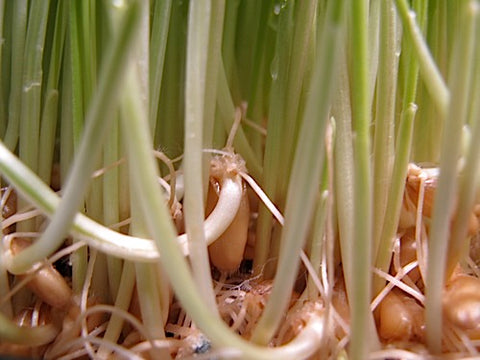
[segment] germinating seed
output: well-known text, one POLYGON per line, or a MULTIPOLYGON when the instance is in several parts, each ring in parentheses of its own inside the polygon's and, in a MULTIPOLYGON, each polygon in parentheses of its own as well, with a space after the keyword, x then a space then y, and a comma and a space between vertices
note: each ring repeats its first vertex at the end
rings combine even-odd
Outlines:
POLYGON ((384 298, 380 305, 379 334, 386 342, 397 341, 403 341, 422 340, 424 335, 424 312, 422 307, 412 298, 400 291, 393 290, 384 298))
POLYGON ((444 311, 447 318, 455 325, 464 330, 473 330, 480 331, 480 279, 467 275, 457 275, 447 284, 443 298, 444 311))
MULTIPOLYGON (((416 218, 417 208, 421 206, 422 214, 428 218, 432 217, 433 207, 439 172, 439 168, 421 168, 414 164, 409 164, 407 176, 403 203, 399 225, 400 229, 406 229, 410 227, 414 227, 416 218)), ((468 228, 468 235, 472 236, 479 232, 480 226, 475 206, 469 217, 468 228)), ((455 219, 455 213, 452 216, 452 223, 455 219)))
MULTIPOLYGON (((212 264, 219 270, 229 272, 236 271, 239 267, 243 257, 248 235, 248 228, 250 216, 249 204, 245 186, 244 185, 242 199, 238 211, 232 222, 223 234, 214 242, 208 248, 209 253, 212 264)), ((212 184, 209 188, 207 203, 211 204, 214 198, 215 204, 218 196, 213 188, 218 186, 212 184)))
MULTIPOLYGON (((417 259, 417 244, 415 238, 415 234, 413 229, 409 229, 401 238, 400 243, 400 264, 402 267, 413 261, 417 259)), ((406 276, 408 276, 415 284, 419 280, 421 276, 420 271, 417 267, 409 272, 406 276)))
MULTIPOLYGON (((33 274, 17 275, 18 279, 21 280, 27 277, 30 278, 26 286, 40 298, 41 300, 55 308, 60 309, 66 308, 70 303, 72 295, 72 291, 61 274, 50 264, 43 265, 43 266, 33 274)), ((14 238, 11 243, 12 252, 15 254, 28 247, 30 243, 28 240, 20 238, 14 238)))
MULTIPOLYGON (((239 267, 242 261, 247 242, 250 217, 250 209, 248 196, 245 184, 243 184, 241 201, 237 212, 234 218, 226 230, 208 248, 211 262, 216 268, 222 271, 231 272, 236 271, 239 267)), ((229 176, 236 176, 240 173, 246 173, 245 161, 240 156, 230 152, 225 152, 224 154, 213 157, 211 161, 210 174, 210 183, 207 198, 207 206, 206 213, 209 214, 216 205, 221 188, 221 182, 224 177, 229 176)))

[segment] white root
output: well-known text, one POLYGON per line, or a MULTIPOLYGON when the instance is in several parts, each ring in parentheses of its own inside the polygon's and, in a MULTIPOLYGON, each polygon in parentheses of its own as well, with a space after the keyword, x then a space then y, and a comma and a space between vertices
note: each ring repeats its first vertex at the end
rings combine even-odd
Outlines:
MULTIPOLYGON (((153 240, 125 235, 112 230, 94 221, 85 215, 79 213, 75 216, 71 232, 75 235, 75 237, 84 241, 90 246, 104 253, 128 260, 144 262, 158 262, 160 255, 153 240)), ((222 186, 217 205, 208 218, 204 221, 204 228, 206 241, 209 245, 222 234, 230 224, 235 216, 241 203, 242 193, 242 181, 238 172, 228 171, 220 181, 222 186)), ((15 171, 3 174, 25 199, 29 201, 49 217, 54 215, 61 199, 29 169, 14 158, 4 162, 14 161, 15 165, 8 168, 15 171), (35 188, 40 196, 33 195, 30 188, 35 188), (29 179, 28 184, 21 179, 29 179)), ((14 256, 10 250, 4 246, 3 260, 7 267, 13 263, 14 256)), ((186 233, 177 238, 185 256, 188 256, 188 246, 186 233)), ((4 150, 1 155, 5 157, 14 157, 11 153, 6 155, 4 150)))
MULTIPOLYGON (((219 238, 208 247, 209 256, 212 263, 216 268, 222 271, 232 272, 238 269, 242 260, 247 241, 248 231, 248 226, 250 215, 250 209, 245 186, 244 188, 241 203, 236 215, 226 230, 221 234, 219 238)), ((217 196, 211 185, 207 199, 213 202, 217 196)))
MULTIPOLYGON (((217 204, 213 211, 207 218, 204 223, 205 236, 207 245, 211 244, 223 234, 235 217, 239 209, 242 198, 243 191, 242 182, 240 176, 237 175, 232 177, 225 177, 222 182, 221 190, 217 204)), ((188 242, 186 234, 182 234, 177 238, 183 252, 187 256, 188 254, 188 242)))

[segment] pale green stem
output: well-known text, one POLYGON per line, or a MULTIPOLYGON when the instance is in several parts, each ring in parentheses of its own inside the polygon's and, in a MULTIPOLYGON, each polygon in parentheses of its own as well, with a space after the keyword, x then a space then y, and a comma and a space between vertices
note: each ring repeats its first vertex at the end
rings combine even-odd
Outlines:
MULTIPOLYGON (((414 103, 409 103, 402 113, 402 117, 398 134, 397 139, 395 163, 392 172, 392 181, 387 201, 386 213, 381 235, 379 247, 375 261, 375 267, 388 273, 392 255, 393 241, 397 230, 403 198, 403 194, 407 172, 413 135, 413 125, 417 107, 414 103)), ((385 279, 376 277, 373 284, 373 296, 375 296, 385 287, 385 279)))
MULTIPOLYGON (((274 53, 274 42, 270 40, 273 39, 274 32, 270 31, 269 20, 271 16, 271 2, 264 1, 262 2, 256 2, 262 6, 257 9, 250 9, 256 12, 246 16, 253 19, 249 23, 255 21, 258 23, 249 27, 245 26, 245 30, 249 29, 248 31, 255 40, 254 54, 248 61, 254 64, 251 74, 250 87, 245 97, 248 102, 247 117, 255 123, 264 127, 265 119, 265 109, 268 105, 267 96, 271 81, 270 68, 271 61, 274 53)), ((263 158, 264 136, 253 129, 245 128, 249 141, 258 159, 263 158)), ((246 37, 245 41, 241 49, 249 49, 253 45, 251 39, 246 37)), ((310 40, 309 49, 315 48, 314 36, 310 36, 310 40)), ((239 51, 239 57, 243 54, 250 55, 248 51, 239 51)), ((313 27, 309 30, 313 33, 317 30, 313 27)), ((244 36, 239 36, 242 40, 244 36)), ((307 56, 310 59, 314 57, 307 56)))
POLYGON ((163 325, 165 326, 169 320, 170 306, 173 296, 172 291, 169 280, 165 272, 162 268, 160 261, 155 264, 156 268, 157 278, 157 284, 159 293, 160 305, 162 311, 162 315, 163 325))
POLYGON ((335 199, 337 204, 342 204, 337 206, 337 212, 341 253, 342 259, 343 275, 345 280, 347 296, 351 290, 352 268, 353 259, 352 247, 354 230, 353 225, 351 220, 354 216, 353 199, 353 171, 354 165, 351 120, 350 88, 346 60, 346 53, 345 49, 341 49, 342 53, 340 57, 338 88, 333 100, 332 113, 335 118, 336 130, 334 153, 334 167, 335 199))
MULTIPOLYGON (((480 108, 478 105, 477 97, 474 95, 480 93, 480 47, 477 42, 476 49, 476 58, 474 59, 474 63, 473 74, 475 74, 475 78, 473 79, 470 99, 469 110, 469 124, 472 129, 476 120, 476 115, 480 108)), ((476 31, 476 40, 480 39, 480 21, 477 20, 476 31)), ((472 135, 471 139, 475 138, 472 135)))
MULTIPOLYGON (((75 294, 80 294, 83 288, 84 283, 86 276, 87 269, 88 263, 88 249, 84 247, 75 251, 75 252, 71 254, 69 260, 72 265, 72 289, 75 294)), ((94 281, 91 282, 94 283, 94 281)))
POLYGON ((21 105, 21 101, 23 82, 23 77, 24 57, 27 22, 27 15, 28 1, 24 0, 18 0, 13 3, 12 37, 11 64, 11 73, 8 110, 8 124, 4 140, 5 144, 10 150, 14 151, 17 145, 20 123, 21 105))
MULTIPOLYGON (((69 38, 70 44, 68 57, 70 68, 68 73, 71 77, 66 94, 73 96, 70 101, 71 108, 70 119, 67 129, 73 131, 66 139, 66 141, 73 139, 72 153, 72 157, 78 154, 81 142, 81 138, 85 125, 85 112, 94 86, 93 79, 94 75, 90 55, 94 54, 93 49, 89 49, 86 43, 85 32, 91 29, 85 30, 85 24, 88 23, 90 14, 85 9, 92 2, 89 0, 81 2, 73 2, 69 4, 69 38)), ((72 264, 72 288, 74 292, 78 294, 82 291, 87 270, 88 262, 88 249, 84 247, 79 249, 70 255, 70 260, 72 264)), ((87 210, 90 216, 95 216, 98 221, 100 211, 91 201, 99 202, 95 197, 95 193, 98 193, 98 182, 91 187, 86 200, 87 210)), ((97 280, 92 280, 92 286, 96 286, 99 274, 97 270, 94 273, 97 280)), ((105 257, 99 256, 99 263, 94 265, 97 268, 102 265, 102 261, 105 257)), ((62 183, 62 189, 65 189, 66 181, 62 183)), ((68 165, 70 175, 71 162, 68 165)), ((95 159, 97 164, 99 159, 95 159)))
MULTIPOLYGON (((217 109, 219 116, 223 121, 226 132, 232 127, 235 117, 235 107, 228 84, 222 59, 220 59, 221 65, 218 76, 217 105, 217 109)), ((234 147, 238 153, 240 153, 246 162, 248 170, 258 182, 262 177, 262 168, 257 158, 250 145, 243 129, 240 126, 234 139, 234 147)))
MULTIPOLYGON (((149 338, 158 339, 165 339, 164 324, 163 318, 158 286, 159 278, 154 264, 135 263, 136 283, 136 289, 142 320, 149 338)), ((131 234, 135 236, 146 236, 148 232, 142 213, 141 206, 141 201, 135 196, 136 192, 132 188, 131 205, 132 221, 130 227, 131 234)), ((154 348, 149 351, 152 358, 157 359, 170 359, 170 353, 169 349, 160 349, 154 348)), ((130 178, 132 183, 136 174, 130 165, 130 178)), ((124 116, 128 116, 128 103, 125 101, 125 112, 124 116)), ((132 92, 126 96, 137 96, 136 92, 132 92)), ((129 141, 128 137, 124 137, 125 141, 129 141)))
POLYGON ((183 164, 184 170, 185 191, 183 205, 190 257, 195 280, 199 287, 199 297, 206 301, 211 312, 216 312, 216 304, 213 289, 207 248, 205 244, 205 235, 203 230, 204 212, 203 182, 198 180, 203 178, 203 152, 203 130, 205 102, 205 92, 207 64, 207 52, 209 41, 209 31, 211 12, 211 0, 201 0, 190 3, 187 48, 187 54, 185 98, 185 139, 183 164))
MULTIPOLYGON (((108 265, 107 261, 109 257, 106 253, 97 253, 92 276, 90 288, 90 292, 96 295, 97 300, 102 303, 107 303, 116 298, 111 296, 109 285, 108 265)), ((88 261, 90 259, 93 248, 89 248, 86 253, 88 261)), ((120 277, 121 268, 120 268, 117 276, 120 277)), ((72 268, 72 275, 73 273, 73 266, 72 268)), ((77 239, 73 239, 76 241, 77 239)))
POLYGON ((97 5, 95 0, 86 0, 78 3, 73 3, 73 6, 78 6, 78 12, 76 13, 79 17, 78 19, 80 28, 79 39, 80 52, 81 70, 79 81, 81 82, 81 87, 83 94, 83 108, 86 109, 90 106, 97 82, 97 42, 99 31, 97 30, 96 15, 96 9, 97 5))
POLYGON ((379 46, 381 39, 385 37, 386 34, 381 31, 385 29, 381 27, 381 21, 387 21, 383 17, 386 15, 381 11, 381 7, 385 5, 385 1, 374 0, 370 1, 368 15, 368 52, 369 74, 369 103, 374 105, 374 98, 376 89, 375 85, 377 81, 377 72, 380 71, 379 66, 379 46))
POLYGON ((395 0, 396 6, 403 25, 404 33, 407 33, 413 44, 419 63, 421 75, 426 87, 442 118, 446 116, 448 108, 450 93, 438 68, 431 54, 423 36, 421 30, 416 21, 416 14, 410 9, 406 0, 395 0))
POLYGON ((149 91, 150 95, 149 104, 149 117, 150 127, 152 134, 155 134, 158 114, 162 80, 164 70, 165 54, 166 49, 172 4, 172 0, 161 0, 154 3, 154 10, 151 28, 150 50, 149 59, 149 91))
MULTIPOLYGON (((151 338, 156 339, 165 339, 164 322, 167 319, 163 319, 159 290, 157 285, 159 280, 155 267, 155 264, 146 264, 136 263, 136 269, 137 291, 139 298, 140 307, 143 323, 151 338)), ((154 348, 148 352, 152 358, 161 359, 170 359, 170 350, 164 348, 162 349, 154 348)))
MULTIPOLYGON (((252 88, 252 82, 256 80, 255 73, 255 68, 259 65, 255 61, 256 49, 258 42, 266 32, 262 28, 268 20, 263 15, 262 10, 268 7, 268 15, 272 10, 272 1, 252 1, 250 2, 238 1, 236 17, 236 21, 232 21, 231 25, 233 28, 234 38, 226 39, 233 45, 230 45, 235 52, 233 53, 236 76, 238 82, 239 92, 241 99, 250 99, 249 92, 252 88)), ((228 59, 229 63, 233 60, 228 59)), ((225 42, 224 46, 229 43, 225 42)), ((266 43, 262 42, 263 46, 266 43)))
MULTIPOLYGON (((337 205, 335 202, 334 191, 335 191, 334 184, 334 146, 336 135, 336 125, 334 119, 330 116, 330 126, 327 130, 326 145, 326 169, 327 173, 324 180, 326 189, 323 194, 326 198, 326 230, 323 238, 324 248, 322 255, 323 269, 323 279, 327 281, 324 287, 326 293, 325 298, 325 318, 324 320, 325 328, 331 328, 333 325, 332 311, 333 307, 332 302, 335 284, 337 280, 336 273, 337 264, 335 257, 335 247, 338 251, 338 237, 336 209, 337 205)), ((322 339, 322 347, 330 342, 327 336, 322 339)), ((339 50, 338 57, 342 56, 342 50, 339 50)), ((319 268, 317 274, 321 273, 319 268)))
POLYGON ((442 327, 443 323, 442 314, 442 294, 444 286, 450 222, 455 207, 457 180, 457 168, 460 151, 462 131, 462 126, 466 123, 469 85, 471 78, 471 68, 472 64, 475 34, 475 22, 478 15, 478 4, 473 1, 464 0, 462 4, 462 15, 463 19, 456 37, 455 48, 452 55, 449 86, 451 90, 452 97, 447 116, 442 140, 440 158, 440 174, 438 180, 435 200, 433 206, 432 222, 428 250, 428 260, 426 286, 426 296, 425 305, 426 311, 427 343, 431 351, 435 353, 441 353, 442 327))
MULTIPOLYGON (((119 187, 120 183, 119 176, 119 167, 114 167, 105 173, 102 180, 103 192, 103 222, 108 226, 120 222, 119 193, 123 190, 119 187)), ((104 166, 108 166, 119 160, 119 116, 116 116, 110 129, 108 138, 105 144, 103 152, 103 162, 104 166)), ((116 296, 120 283, 122 264, 121 260, 112 256, 108 256, 106 260, 108 269, 108 279, 110 295, 113 300, 116 296)))
MULTIPOLYGON (((25 45, 25 59, 23 71, 20 119, 20 134, 18 148, 19 158, 35 172, 38 172, 40 128, 41 106, 41 93, 43 77, 43 51, 45 44, 45 38, 50 1, 45 1, 39 2, 32 2, 29 7, 29 17, 25 45)), ((29 231, 35 229, 35 221, 29 220, 17 224, 17 231, 29 231)), ((18 203, 18 207, 21 208, 25 205, 22 198, 18 203)))
MULTIPOLYGON (((147 109, 149 102, 149 51, 150 21, 149 4, 146 1, 140 2, 141 10, 139 29, 139 35, 137 39, 134 54, 132 57, 136 71, 136 77, 139 88, 137 95, 142 101, 142 106, 147 109)), ((118 168, 114 168, 106 173, 103 178, 103 221, 107 224, 112 224, 116 223, 120 220, 119 197, 120 190, 119 185, 119 175, 118 168)), ((119 160, 119 139, 120 135, 119 130, 119 115, 114 120, 109 133, 108 141, 105 143, 103 153, 104 157, 103 165, 107 166, 119 160)), ((120 285, 121 278, 120 277, 123 264, 122 260, 109 255, 106 259, 106 266, 108 273, 108 286, 111 298, 115 298, 120 285)), ((113 16, 111 22, 114 34, 118 34, 122 19, 113 12, 113 16)))
MULTIPOLYGON (((420 83, 419 90, 416 102, 420 105, 415 118, 414 136, 412 146, 412 160, 418 162, 431 162, 438 164, 439 158, 441 138, 440 137, 443 130, 443 118, 441 118, 435 102, 431 100, 429 92, 425 84, 420 83)), ((441 74, 447 74, 447 41, 446 41, 448 30, 446 19, 448 11, 445 3, 425 1, 416 1, 412 3, 412 9, 415 13, 419 29, 424 35, 432 52, 431 56, 435 59, 437 68, 441 74)), ((410 55, 403 57, 407 63, 409 58, 419 60, 416 54, 415 45, 410 37, 404 35, 404 39, 410 43, 412 48, 410 55)))
MULTIPOLYGON (((203 124, 202 126, 203 148, 213 148, 217 91, 219 68, 221 57, 221 49, 223 33, 223 26, 225 11, 225 0, 212 0, 211 8, 208 43, 205 78, 204 99, 203 124)), ((203 153, 203 172, 202 176, 203 192, 204 199, 206 199, 206 195, 208 191, 209 181, 209 168, 211 157, 209 153, 203 153)))
POLYGON ((285 223, 282 234, 279 261, 270 298, 254 331, 251 340, 259 344, 267 344, 274 334, 282 320, 282 316, 287 310, 300 262, 300 254, 308 232, 318 194, 324 161, 325 144, 324 139, 331 99, 333 94, 339 51, 337 45, 342 40, 343 16, 343 0, 335 3, 329 3, 325 22, 322 37, 319 41, 318 53, 326 55, 317 57, 309 95, 306 106, 292 167, 291 178, 286 198, 285 223))
POLYGON ((373 253, 374 260, 379 248, 382 229, 385 219, 385 213, 389 191, 394 160, 394 140, 395 106, 398 66, 398 56, 397 52, 398 44, 396 12, 392 1, 386 0, 381 2, 380 8, 381 12, 380 23, 380 47, 377 83, 377 100, 375 116, 375 128, 373 150, 373 253))
POLYGON ((37 173, 38 165, 38 147, 40 136, 40 114, 42 79, 42 69, 43 51, 47 26, 48 12, 50 1, 32 2, 31 4, 27 32, 27 37, 25 41, 25 60, 22 85, 22 108, 20 114, 20 132, 22 135, 19 141, 19 155, 23 162, 37 173))
MULTIPOLYGON (((467 235, 467 229, 470 218, 472 215, 472 210, 479 190, 477 185, 480 177, 479 172, 480 162, 477 157, 480 152, 480 123, 480 112, 477 107, 476 113, 472 120, 472 140, 465 160, 464 169, 460 179, 457 209, 456 215, 449 242, 448 254, 446 272, 446 279, 449 279, 462 256, 467 252, 470 238, 467 235)), ((471 98, 478 99, 480 95, 480 86, 477 85, 477 90, 471 98)), ((480 81, 477 81, 480 85, 480 81)))
MULTIPOLYGON (((72 66, 64 66, 62 69, 62 81, 61 85, 62 89, 60 119, 60 129, 59 133, 60 143, 60 180, 62 187, 65 185, 68 172, 69 172, 73 159, 74 154, 73 147, 73 96, 72 71, 73 71, 72 66)), ((67 35, 65 49, 65 56, 64 60, 67 65, 71 63, 72 52, 71 48, 72 44, 69 35, 67 35)))
POLYGON ((299 3, 295 16, 296 24, 293 37, 292 46, 292 50, 291 63, 289 69, 287 89, 288 88, 285 107, 285 124, 284 137, 282 149, 282 155, 278 156, 287 165, 283 173, 278 172, 279 180, 280 192, 285 193, 288 186, 289 173, 292 165, 293 153, 292 149, 297 141, 297 136, 301 123, 298 119, 301 115, 300 104, 302 89, 308 56, 313 54, 308 49, 312 45, 310 38, 312 34, 311 30, 315 28, 316 16, 315 17, 318 0, 306 0, 299 3))
MULTIPOLYGON (((109 289, 107 263, 107 259, 104 253, 100 253, 96 255, 90 289, 91 292, 97 294, 99 301, 104 302, 108 301, 109 295, 109 289)), ((103 186, 101 178, 94 178, 88 186, 84 204, 86 214, 93 220, 104 223, 103 214, 103 186)), ((75 274, 78 268, 79 274, 83 274, 85 266, 90 261, 88 247, 82 247, 71 255, 72 269, 72 274, 75 274), (74 261, 77 254, 77 261, 74 261)), ((84 279, 79 275, 76 283, 72 281, 72 287, 79 289, 83 285, 84 279)), ((95 157, 96 161, 93 168, 98 168, 102 166, 101 151, 100 155, 95 157)))
POLYGON ((74 164, 64 190, 64 196, 56 214, 39 240, 16 256, 13 261, 9 270, 15 273, 20 273, 29 269, 33 262, 38 261, 46 257, 58 248, 69 231, 73 219, 82 200, 95 164, 96 156, 99 151, 104 138, 104 134, 110 122, 112 110, 117 100, 122 77, 120 75, 126 67, 128 51, 135 37, 137 25, 139 18, 138 3, 133 3, 125 15, 125 21, 116 39, 106 55, 97 93, 91 105, 86 123, 85 132, 74 164))
POLYGON ((204 107, 203 142, 205 148, 212 148, 213 135, 218 82, 218 75, 221 70, 219 69, 221 62, 221 48, 223 32, 223 27, 225 11, 225 0, 212 0, 211 11, 210 29, 209 32, 205 82, 204 107))
MULTIPOLYGON (((128 165, 120 165, 119 170, 119 182, 118 187, 123 191, 119 191, 118 197, 119 199, 119 217, 122 221, 130 217, 130 183, 128 179, 128 165)), ((124 159, 126 155, 125 150, 126 146, 125 141, 120 141, 119 147, 120 146, 119 153, 124 159)), ((119 228, 117 232, 124 233, 128 233, 128 225, 119 228)), ((122 129, 120 129, 120 133, 123 139, 122 129)))
MULTIPOLYGON (((140 98, 144 107, 148 107, 149 101, 149 71, 150 67, 149 58, 149 43, 150 31, 149 6, 147 2, 141 2, 141 16, 139 34, 136 49, 134 53, 134 61, 137 81, 140 89, 136 95, 140 98)), ((124 192, 120 185, 119 168, 115 167, 106 173, 103 178, 103 219, 105 224, 114 224, 120 221, 120 194, 124 192)), ((108 140, 104 146, 103 157, 103 162, 104 166, 108 166, 114 163, 120 159, 120 116, 125 116, 123 113, 115 118, 109 133, 108 140)), ((112 256, 107 256, 108 279, 111 298, 115 298, 120 285, 121 278, 120 277, 123 264, 122 260, 112 256)), ((121 19, 113 13, 111 20, 114 33, 118 34, 121 19)), ((124 136, 123 140, 128 142, 128 138, 124 136)), ((163 74, 163 66, 159 71, 163 74)))
POLYGON ((59 93, 57 89, 51 89, 47 92, 43 108, 41 118, 42 118, 41 123, 39 147, 38 156, 38 173, 41 179, 46 183, 50 183, 51 179, 55 144, 55 135, 57 123, 59 93))
MULTIPOLYGON (((225 21, 223 32, 222 57, 224 64, 224 69, 228 83, 233 86, 233 73, 236 69, 237 64, 236 63, 235 44, 238 21, 238 16, 240 0, 230 0, 226 2, 225 21)), ((237 89, 235 89, 235 95, 237 95, 237 89)), ((234 85, 238 87, 238 84, 234 85)), ((239 100, 236 97, 235 100, 239 100)))
MULTIPOLYGON (((312 238, 309 251, 309 259, 312 265, 315 270, 316 274, 320 274, 320 270, 322 258, 322 253, 327 250, 324 247, 324 241, 326 225, 325 223, 327 215, 327 192, 326 190, 317 202, 313 224, 312 238)), ((307 297, 310 300, 315 300, 319 298, 320 294, 311 276, 309 276, 306 287, 307 297)))
MULTIPOLYGON (((287 100, 289 70, 292 51, 294 24, 293 18, 295 6, 295 1, 288 1, 281 6, 278 15, 278 29, 276 33, 276 43, 273 58, 269 68, 272 81, 269 93, 269 102, 267 131, 268 135, 265 140, 265 149, 263 161, 263 176, 262 181, 263 189, 269 198, 282 210, 285 203, 285 197, 280 188, 281 177, 288 176, 287 172, 289 167, 283 157, 285 146, 283 142, 286 136, 293 136, 293 134, 286 134, 285 104, 287 100)), ((273 218, 266 206, 260 205, 256 233, 256 242, 254 258, 254 271, 256 275, 263 271, 263 276, 267 278, 273 276, 273 270, 276 262, 277 254, 274 250, 279 248, 279 233, 278 228, 272 233, 273 218), (269 256, 271 261, 266 262, 269 256)))
POLYGON ((158 112, 159 113, 154 140, 154 146, 159 146, 163 149, 168 149, 168 155, 172 157, 180 155, 183 149, 183 138, 185 98, 184 90, 185 72, 186 36, 185 26, 188 16, 188 3, 175 1, 172 4, 164 67, 164 71, 162 79, 162 90, 158 112))
MULTIPOLYGON (((121 309, 127 311, 130 305, 135 284, 135 266, 132 262, 126 261, 124 264, 121 274, 121 278, 118 291, 116 295, 115 303, 114 304, 115 308, 121 309)), ((115 313, 113 313, 108 323, 103 339, 115 343, 117 342, 122 330, 124 322, 124 318, 115 313)), ((100 347, 97 353, 98 357, 101 358, 108 355, 111 351, 105 347, 100 347)))
POLYGON ((469 73, 475 74, 472 86, 468 96, 472 104, 469 117, 471 129, 471 139, 467 152, 460 180, 456 217, 456 221, 454 222, 449 243, 446 273, 446 279, 449 279, 456 265, 460 259, 468 250, 469 239, 466 234, 467 225, 471 215, 475 200, 478 200, 477 195, 479 190, 478 185, 480 162, 477 157, 480 152, 480 106, 478 106, 478 100, 480 97, 480 47, 477 42, 480 37, 480 23, 478 20, 478 2, 475 15, 476 25, 476 34, 472 34, 474 39, 474 44, 471 43, 470 46, 476 45, 476 53, 469 73))
POLYGON ((38 173, 41 179, 46 183, 50 183, 55 146, 55 140, 58 118, 58 110, 59 94, 58 89, 66 35, 69 6, 69 2, 58 2, 56 11, 55 26, 50 57, 50 63, 42 113, 40 131, 38 169, 38 173))
MULTIPOLYGON (((349 354, 353 360, 362 360, 366 358, 371 346, 371 341, 365 341, 364 334, 369 333, 370 302, 371 290, 372 240, 372 175, 370 159, 370 138, 371 110, 368 95, 370 93, 368 79, 368 44, 367 31, 368 21, 367 10, 368 0, 353 0, 351 9, 352 19, 351 33, 352 51, 352 83, 351 92, 356 95, 352 97, 352 105, 354 164, 353 175, 354 195, 353 199, 354 213, 353 223, 354 227, 354 235, 351 252, 352 256, 352 278, 350 283, 352 291, 348 293, 351 316, 351 325, 349 354)), ((369 336, 372 341, 374 336, 369 336)))
POLYGON ((69 26, 69 47, 70 53, 68 59, 69 61, 68 72, 71 77, 70 83, 72 99, 71 102, 71 115, 73 143, 74 152, 78 151, 82 132, 84 124, 84 94, 83 87, 87 85, 88 81, 82 82, 83 67, 82 60, 81 25, 80 2, 72 3, 71 2, 69 18, 70 19, 69 26))

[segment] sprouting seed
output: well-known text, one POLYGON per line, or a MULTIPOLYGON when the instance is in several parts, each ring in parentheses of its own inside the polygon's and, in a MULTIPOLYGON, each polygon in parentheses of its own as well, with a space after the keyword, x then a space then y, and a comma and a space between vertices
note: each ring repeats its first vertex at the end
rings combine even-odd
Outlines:
POLYGON ((379 333, 382 338, 387 341, 402 341, 421 340, 424 335, 425 325, 423 308, 412 298, 400 291, 393 290, 384 298, 380 305, 379 333))
MULTIPOLYGON (((41 268, 32 275, 30 274, 18 275, 19 281, 29 276, 29 282, 25 285, 42 300, 53 307, 59 309, 64 309, 69 305, 72 297, 72 291, 61 274, 49 263, 41 268)), ((13 253, 16 254, 30 245, 30 241, 20 238, 14 238, 11 243, 11 248, 13 253)))
MULTIPOLYGON (((431 218, 432 214, 439 173, 439 168, 421 168, 414 164, 409 164, 405 189, 404 199, 400 219, 399 228, 406 229, 415 226, 416 222, 416 214, 419 210, 424 217, 431 218)), ((470 214, 468 226, 468 235, 472 236, 479 232, 480 228, 479 220, 474 208, 470 214)), ((455 220, 456 215, 454 213, 451 221, 455 220)))
POLYGON ((468 275, 462 274, 456 276, 447 284, 443 298, 443 302, 444 312, 447 318, 454 324, 464 330, 480 332, 480 279, 468 275))
MULTIPOLYGON (((249 222, 250 218, 250 210, 248 197, 245 185, 243 185, 241 202, 237 212, 232 222, 219 238, 214 242, 208 248, 211 261, 214 266, 221 271, 232 272, 237 270, 242 262, 245 249, 247 243, 249 222)), ((232 161, 239 161, 234 158, 223 157, 213 159, 210 183, 207 199, 207 213, 213 209, 217 202, 219 193, 221 189, 221 184, 219 180, 219 175, 224 176, 224 172, 232 171, 232 167, 241 165, 229 163, 232 161)))

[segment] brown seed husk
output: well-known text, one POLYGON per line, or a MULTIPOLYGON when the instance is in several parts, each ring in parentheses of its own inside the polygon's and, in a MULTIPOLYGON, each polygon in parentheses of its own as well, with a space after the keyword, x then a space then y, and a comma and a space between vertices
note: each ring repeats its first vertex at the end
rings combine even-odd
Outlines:
MULTIPOLYGON (((55 308, 60 309, 66 308, 70 303, 72 295, 72 291, 61 274, 50 264, 45 265, 33 275, 27 274, 17 276, 19 280, 23 280, 25 278, 30 278, 26 286, 28 288, 40 298, 41 300, 55 308)), ((11 246, 12 252, 15 254, 19 252, 31 244, 28 240, 20 238, 16 238, 12 241, 11 246)))

